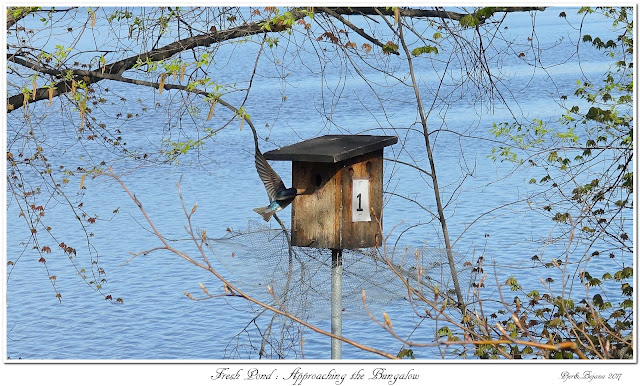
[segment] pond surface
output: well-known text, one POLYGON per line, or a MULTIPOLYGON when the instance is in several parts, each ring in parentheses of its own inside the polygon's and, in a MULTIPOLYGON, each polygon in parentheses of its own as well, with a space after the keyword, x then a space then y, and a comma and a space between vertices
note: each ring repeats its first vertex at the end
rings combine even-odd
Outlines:
MULTIPOLYGON (((140 252, 161 246, 135 205, 116 182, 106 177, 82 180, 83 190, 69 189, 68 198, 84 203, 85 212, 96 214, 98 221, 87 228, 93 235, 88 248, 86 234, 69 214, 65 202, 50 203, 44 221, 52 220, 57 242, 78 247, 74 265, 57 249, 47 260, 47 273, 31 245, 24 245, 28 229, 19 217, 20 207, 9 197, 7 208, 7 260, 16 263, 7 274, 7 356, 13 359, 36 359, 121 360, 258 358, 258 341, 253 319, 257 316, 256 309, 236 297, 192 301, 183 292, 201 297, 200 282, 214 294, 223 291, 220 282, 209 273, 163 250, 132 258, 129 252, 140 252), (91 281, 92 260, 107 272, 101 295, 79 278, 86 273, 91 281), (123 303, 103 301, 106 293, 123 303), (56 276, 54 292, 48 276, 56 276), (55 296, 56 291, 62 295, 62 303, 55 296)), ((552 8, 536 16, 536 37, 549 49, 541 59, 556 64, 545 71, 528 66, 512 54, 499 64, 506 86, 514 93, 510 111, 499 105, 488 109, 473 100, 473 95, 461 95, 458 103, 436 111, 428 118, 432 129, 440 130, 435 142, 436 165, 456 254, 474 263, 481 254, 486 259, 485 272, 489 274, 485 297, 497 297, 496 282, 502 283, 513 274, 524 288, 541 289, 540 277, 554 276, 553 272, 533 270, 532 254, 555 256, 562 252, 563 244, 541 243, 553 233, 553 223, 530 210, 525 199, 537 188, 527 183, 532 177, 541 177, 539 171, 508 165, 488 159, 494 144, 473 137, 489 138, 492 123, 509 121, 512 113, 527 119, 554 119, 564 112, 556 103, 560 95, 572 96, 578 77, 587 76, 600 77, 608 65, 602 54, 583 47, 579 64, 574 53, 577 33, 557 15, 564 10, 574 25, 580 21, 575 9, 552 8), (464 133, 465 137, 449 134, 448 130, 464 133)), ((138 168, 138 161, 117 157, 98 144, 94 148, 75 145, 74 127, 54 116, 37 122, 37 129, 62 150, 51 163, 72 164, 80 157, 96 163, 106 159, 140 201, 160 232, 189 254, 197 253, 184 230, 186 223, 176 186, 180 182, 186 207, 199 204, 192 223, 212 238, 225 238, 228 229, 242 233, 250 227, 265 226, 252 208, 267 204, 266 195, 254 167, 251 130, 234 124, 173 165, 148 164, 138 168)), ((368 85, 359 76, 327 67, 324 79, 292 59, 286 83, 270 75, 269 62, 264 62, 263 76, 256 80, 246 107, 264 140, 260 145, 264 151, 328 133, 399 135, 401 143, 385 149, 385 156, 428 167, 423 140, 415 125, 416 111, 409 90, 400 87, 384 89, 387 118, 377 110, 380 106, 368 85), (340 99, 319 91, 323 83, 340 91, 340 99), (331 121, 320 116, 331 105, 331 121)), ((384 232, 390 232, 388 251, 400 260, 407 246, 410 251, 424 247, 437 251, 442 248, 439 225, 428 213, 436 209, 429 181, 412 169, 385 162, 384 232)), ((140 106, 150 106, 147 112, 132 120, 114 122, 131 148, 157 150, 162 140, 180 141, 192 128, 189 115, 175 116, 153 106, 148 88, 113 83, 109 87, 113 95, 126 95, 131 104, 112 104, 124 114, 140 112, 140 106)), ((256 256, 245 261, 231 257, 238 245, 214 242, 212 263, 223 275, 262 299, 268 299, 264 264, 275 264, 267 246, 253 245, 256 256)), ((387 311, 400 335, 421 342, 432 342, 437 327, 419 319, 403 299, 385 299, 372 310, 379 319, 387 311)), ((343 335, 355 341, 395 354, 403 345, 360 312, 345 313, 343 335)), ((306 359, 326 359, 330 354, 329 338, 306 330, 303 351, 295 350, 306 359)), ((330 330, 328 311, 318 294, 308 293, 302 302, 319 328, 330 330)), ((528 14, 507 16, 505 33, 524 44, 532 29, 528 14)), ((220 51, 230 58, 220 69, 221 76, 253 66, 255 55, 248 61, 238 52, 220 51)), ((344 344, 343 359, 376 359, 381 357, 344 344)), ((417 72, 427 91, 437 79, 429 68, 418 61, 417 72)), ((290 163, 273 161, 273 167, 290 186, 290 163)), ((441 358, 441 352, 436 348, 413 349, 419 359, 441 358)), ((584 25, 585 30, 606 34, 609 24, 605 21, 584 25)), ((80 187, 81 172, 69 177, 69 186, 80 187)), ((22 123, 11 114, 7 122, 9 132, 22 123)), ((354 305, 361 290, 356 288, 344 304, 354 305)), ((385 83, 380 73, 368 73, 370 80, 385 83)), ((279 214, 286 224, 290 224, 290 208, 279 214)), ((180 98, 178 94, 166 90, 161 98, 180 98)), ((327 293, 329 284, 321 280, 318 292, 327 293)), ((262 330, 271 318, 263 316, 257 323, 262 330)), ((398 77, 407 77, 400 64, 395 65, 398 77)), ((370 275, 382 275, 370 265, 370 275)))

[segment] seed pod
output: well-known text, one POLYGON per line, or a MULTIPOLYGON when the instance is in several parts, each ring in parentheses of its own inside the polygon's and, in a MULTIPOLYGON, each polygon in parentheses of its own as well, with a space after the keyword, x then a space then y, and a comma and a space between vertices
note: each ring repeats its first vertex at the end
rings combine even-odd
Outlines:
POLYGON ((199 284, 201 288, 205 294, 209 295, 209 292, 208 291, 202 283, 199 283, 199 284))
POLYGON ((208 121, 208 120, 212 119, 214 112, 216 103, 216 99, 214 98, 211 99, 211 104, 209 112, 206 120, 208 121))
POLYGON ((390 318, 388 314, 385 312, 383 314, 385 325, 389 327, 389 329, 393 329, 392 323, 390 318))
POLYGON ((161 74, 159 82, 159 94, 162 94, 162 92, 164 88, 166 74, 161 74))

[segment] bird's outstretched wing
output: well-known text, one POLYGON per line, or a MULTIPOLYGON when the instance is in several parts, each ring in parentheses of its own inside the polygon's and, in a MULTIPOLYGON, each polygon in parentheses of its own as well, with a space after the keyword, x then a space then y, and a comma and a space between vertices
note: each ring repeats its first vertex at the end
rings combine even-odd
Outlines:
POLYGON ((270 201, 276 200, 278 193, 286 189, 284 184, 279 176, 270 165, 260 151, 256 149, 255 156, 255 161, 256 169, 266 189, 270 201))

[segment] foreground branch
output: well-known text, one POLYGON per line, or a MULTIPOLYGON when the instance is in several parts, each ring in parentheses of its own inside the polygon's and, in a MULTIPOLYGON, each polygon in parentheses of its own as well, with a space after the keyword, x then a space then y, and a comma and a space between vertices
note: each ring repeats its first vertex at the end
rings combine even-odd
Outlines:
MULTIPOLYGON (((380 355, 389 359, 398 359, 397 357, 389 353, 367 346, 358 343, 354 341, 341 336, 335 335, 317 327, 279 308, 274 307, 259 300, 249 295, 238 288, 226 279, 209 264, 202 247, 203 243, 192 232, 190 226, 186 228, 203 258, 204 264, 172 246, 158 231, 150 217, 137 197, 131 192, 123 181, 111 170, 102 174, 117 181, 137 206, 150 226, 155 236, 159 239, 163 246, 155 249, 164 249, 213 274, 216 278, 222 282, 226 289, 232 292, 234 296, 239 296, 250 302, 255 304, 276 314, 283 316, 312 330, 313 331, 332 338, 338 339, 359 349, 380 355)), ((195 212, 196 206, 189 212, 184 204, 183 195, 179 193, 180 199, 183 205, 189 224, 191 215, 195 212)), ((178 183, 178 188, 180 192, 180 187, 178 183)))
MULTIPOLYGON (((464 17, 471 14, 465 13, 452 12, 442 9, 431 9, 405 8, 399 7, 399 16, 410 18, 435 18, 459 21, 464 17)), ((381 14, 387 16, 395 16, 393 7, 339 7, 332 8, 333 12, 343 15, 376 15, 381 14)), ((544 11, 546 7, 496 7, 494 12, 502 12, 507 13, 516 12, 539 11, 544 11)), ((480 23, 486 20, 481 18, 480 23)))
POLYGON ((7 21, 6 28, 9 29, 19 21, 28 15, 38 10, 40 7, 11 7, 7 9, 7 21))
MULTIPOLYGON (((281 23, 272 23, 269 19, 264 19, 260 22, 256 22, 231 28, 223 31, 216 31, 198 35, 176 41, 162 47, 143 53, 126 58, 104 66, 104 71, 89 71, 87 75, 82 78, 87 85, 106 79, 114 75, 121 75, 126 71, 131 69, 139 62, 158 62, 172 57, 178 53, 200 47, 208 47, 213 44, 256 35, 267 31, 276 32, 282 32, 290 27, 281 23)), ((21 107, 25 104, 49 98, 49 88, 38 88, 34 95, 19 94, 9 97, 7 111, 10 112, 21 107)), ((54 96, 71 91, 71 82, 65 80, 54 85, 54 96)), ((309 15, 305 8, 299 8, 291 11, 293 19, 297 20, 309 15)), ((9 54, 7 60, 21 65, 18 56, 9 54)), ((48 71, 41 71, 42 67, 26 66, 40 72, 49 73, 48 71)), ((73 70, 75 74, 81 70, 73 70)))
MULTIPOLYGON (((153 50, 135 55, 126 58, 103 66, 100 71, 70 70, 74 75, 74 80, 83 80, 87 85, 120 75, 133 68, 138 62, 156 62, 168 59, 179 53, 201 47, 208 47, 215 44, 265 33, 277 33, 289 30, 291 26, 275 19, 264 18, 260 21, 246 24, 220 31, 213 31, 179 40, 153 50)), ((383 48, 384 44, 344 18, 343 15, 394 16, 395 9, 383 7, 320 7, 315 11, 327 14, 342 22, 358 34, 369 41, 383 48)), ((48 87, 38 88, 34 93, 13 95, 7 99, 7 112, 13 111, 29 103, 54 97, 68 92, 72 89, 70 80, 61 80, 52 86, 53 90, 48 87)), ((397 10, 399 16, 414 18, 437 18, 458 21, 469 14, 451 12, 441 9, 401 8, 397 10)), ((26 67, 40 73, 61 77, 62 71, 47 68, 38 64, 29 63, 19 57, 17 53, 8 53, 7 58, 8 62, 12 62, 26 67)), ((8 17, 7 23, 8 27, 14 25, 18 20, 38 9, 33 7, 16 8, 8 17)), ((294 22, 304 18, 310 14, 310 9, 306 7, 299 7, 289 11, 294 22)), ((544 10, 544 7, 498 7, 495 12, 520 12, 538 10, 544 10)), ((479 22, 483 23, 485 18, 479 17, 479 22)))

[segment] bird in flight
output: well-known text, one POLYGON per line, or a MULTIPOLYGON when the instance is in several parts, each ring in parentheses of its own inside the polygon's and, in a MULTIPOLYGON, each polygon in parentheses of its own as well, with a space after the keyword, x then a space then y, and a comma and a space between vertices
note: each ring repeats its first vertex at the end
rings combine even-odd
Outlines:
POLYGON ((268 206, 252 209, 259 214, 268 222, 275 212, 282 210, 293 201, 297 194, 297 190, 294 188, 287 189, 279 176, 269 164, 261 152, 256 148, 255 155, 255 161, 256 169, 266 189, 270 203, 268 206))

